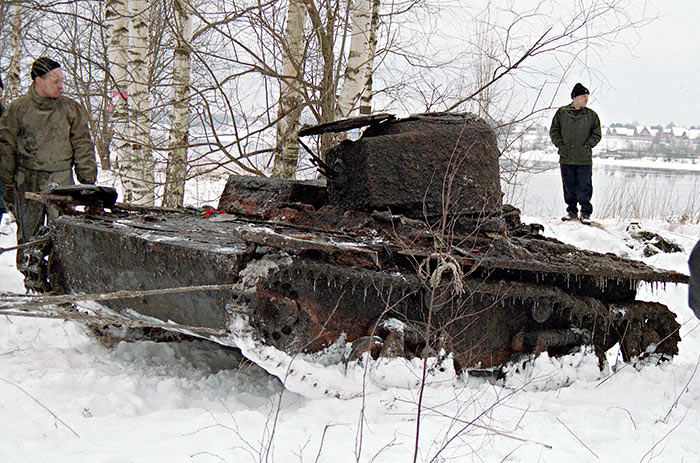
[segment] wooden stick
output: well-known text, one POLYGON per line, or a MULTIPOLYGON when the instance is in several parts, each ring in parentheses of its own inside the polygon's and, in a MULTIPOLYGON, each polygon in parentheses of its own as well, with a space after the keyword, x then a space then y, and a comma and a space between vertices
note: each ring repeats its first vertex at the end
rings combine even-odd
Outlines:
POLYGON ((203 285, 195 286, 151 290, 131 291, 126 290, 99 294, 77 295, 54 295, 42 296, 20 295, 0 295, 0 315, 87 321, 102 324, 120 324, 132 327, 152 327, 180 331, 189 331, 204 334, 225 335, 228 330, 215 328, 201 327, 164 322, 140 320, 121 315, 110 315, 90 314, 76 311, 71 308, 61 308, 56 306, 83 301, 95 301, 121 299, 182 292, 199 291, 233 290, 233 285, 203 285), (53 309, 45 308, 54 305, 53 309))
POLYGON ((136 319, 123 316, 110 316, 78 312, 68 308, 62 309, 35 311, 15 311, 11 309, 0 309, 0 315, 39 318, 70 320, 85 322, 102 325, 122 325, 134 328, 160 328, 165 330, 181 332, 187 331, 200 334, 206 334, 222 336, 228 334, 226 329, 202 327, 174 323, 150 321, 136 319))
POLYGON ((28 247, 32 247, 41 244, 51 241, 51 237, 46 237, 41 239, 25 243, 10 247, 6 248, 0 248, 0 254, 13 250, 20 249, 28 247))
POLYGON ((221 285, 207 285, 193 286, 147 290, 124 290, 106 293, 95 294, 71 295, 46 295, 42 296, 22 295, 9 295, 5 294, 0 297, 0 310, 5 309, 26 310, 37 309, 47 305, 54 305, 72 303, 83 301, 95 301, 123 299, 184 292, 201 291, 215 291, 226 290, 233 291, 233 285, 229 284, 223 284, 221 285))

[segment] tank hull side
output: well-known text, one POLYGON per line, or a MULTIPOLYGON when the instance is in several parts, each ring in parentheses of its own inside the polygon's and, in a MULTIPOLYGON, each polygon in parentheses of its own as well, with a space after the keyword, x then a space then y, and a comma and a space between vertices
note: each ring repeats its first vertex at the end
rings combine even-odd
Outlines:
MULTIPOLYGON (((126 290, 144 290, 203 285, 236 283, 238 272, 245 259, 246 250, 243 242, 211 246, 196 246, 184 239, 178 240, 166 233, 158 234, 151 230, 125 226, 117 222, 85 220, 79 217, 61 216, 53 225, 52 230, 54 246, 49 261, 49 279, 54 291, 66 293, 102 293, 126 290)), ((212 328, 227 328, 228 322, 225 306, 232 294, 227 291, 199 291, 106 301, 104 305, 115 311, 132 310, 145 316, 192 326, 212 328)))

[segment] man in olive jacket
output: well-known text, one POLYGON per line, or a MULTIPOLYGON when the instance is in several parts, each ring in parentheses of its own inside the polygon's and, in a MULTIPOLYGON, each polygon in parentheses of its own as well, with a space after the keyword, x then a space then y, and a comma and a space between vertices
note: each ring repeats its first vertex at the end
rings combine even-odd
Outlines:
MULTIPOLYGON (((18 223, 17 236, 18 245, 28 241, 44 223, 46 218, 53 220, 57 215, 55 208, 46 208, 42 203, 25 199, 25 192, 48 192, 49 187, 74 184, 73 169, 80 183, 95 184, 97 172, 94 147, 88 128, 86 112, 83 106, 71 99, 61 96, 63 85, 63 73, 58 62, 46 57, 41 57, 34 62, 31 69, 32 83, 27 93, 11 102, 0 119, 0 181, 14 186, 12 211, 18 223)), ((22 256, 18 252, 18 265, 22 256)))
POLYGON ((573 220, 578 219, 579 205, 581 210, 580 222, 589 223, 592 210, 591 198, 593 190, 592 185, 592 148, 598 144, 602 136, 601 125, 598 115, 591 109, 587 107, 589 91, 581 84, 577 82, 571 93, 572 103, 559 108, 553 118, 550 130, 550 137, 553 143, 558 149, 564 196, 567 207, 567 214, 562 220, 573 220))

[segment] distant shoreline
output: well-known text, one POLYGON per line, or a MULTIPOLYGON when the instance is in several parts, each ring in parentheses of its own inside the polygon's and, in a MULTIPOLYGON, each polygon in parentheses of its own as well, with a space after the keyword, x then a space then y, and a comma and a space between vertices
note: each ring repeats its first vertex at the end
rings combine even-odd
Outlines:
MULTIPOLYGON (((631 168, 639 168, 661 170, 692 172, 700 172, 700 159, 697 163, 693 164, 691 159, 683 160, 676 160, 668 161, 662 158, 657 158, 647 157, 636 159, 621 159, 603 155, 596 155, 594 152, 594 167, 599 166, 611 166, 631 168)), ((511 159, 518 159, 534 162, 539 162, 558 163, 559 157, 557 153, 553 151, 535 150, 520 152, 511 151, 505 153, 511 159)))

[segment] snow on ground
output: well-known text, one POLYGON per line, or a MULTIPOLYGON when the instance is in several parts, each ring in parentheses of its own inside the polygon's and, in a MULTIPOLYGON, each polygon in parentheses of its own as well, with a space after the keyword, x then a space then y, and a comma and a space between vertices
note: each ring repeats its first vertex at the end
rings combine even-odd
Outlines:
MULTIPOLYGON (((430 384, 424 391, 420 421, 416 410, 421 390, 387 385, 351 399, 307 399, 282 389, 278 380, 243 362, 234 350, 213 347, 205 342, 165 343, 141 342, 121 343, 111 350, 103 347, 74 322, 25 318, 0 318, 0 460, 10 462, 310 462, 412 462, 418 440, 417 461, 504 462, 700 462, 700 373, 696 373, 700 356, 700 324, 687 306, 687 286, 668 285, 664 288, 642 288, 639 298, 660 301, 670 306, 682 324, 680 354, 669 364, 640 369, 622 365, 600 372, 592 355, 582 352, 557 361, 541 356, 528 376, 512 377, 508 388, 481 379, 454 377, 430 384), (565 387, 551 387, 558 383, 570 384, 565 387)), ((544 224, 546 234, 585 248, 640 258, 642 248, 629 239, 624 221, 601 221, 602 229, 549 218, 525 218, 544 224)), ((641 222, 642 228, 654 231, 684 247, 685 252, 645 258, 646 263, 687 273, 687 255, 700 233, 700 225, 641 222)), ((0 291, 23 292, 21 277, 13 266, 14 253, 0 254, 0 291)), ((0 247, 14 244, 14 223, 1 226, 0 247)), ((609 359, 614 366, 616 358, 612 351, 609 359)), ((391 365, 383 365, 383 371, 391 371, 391 365)))

